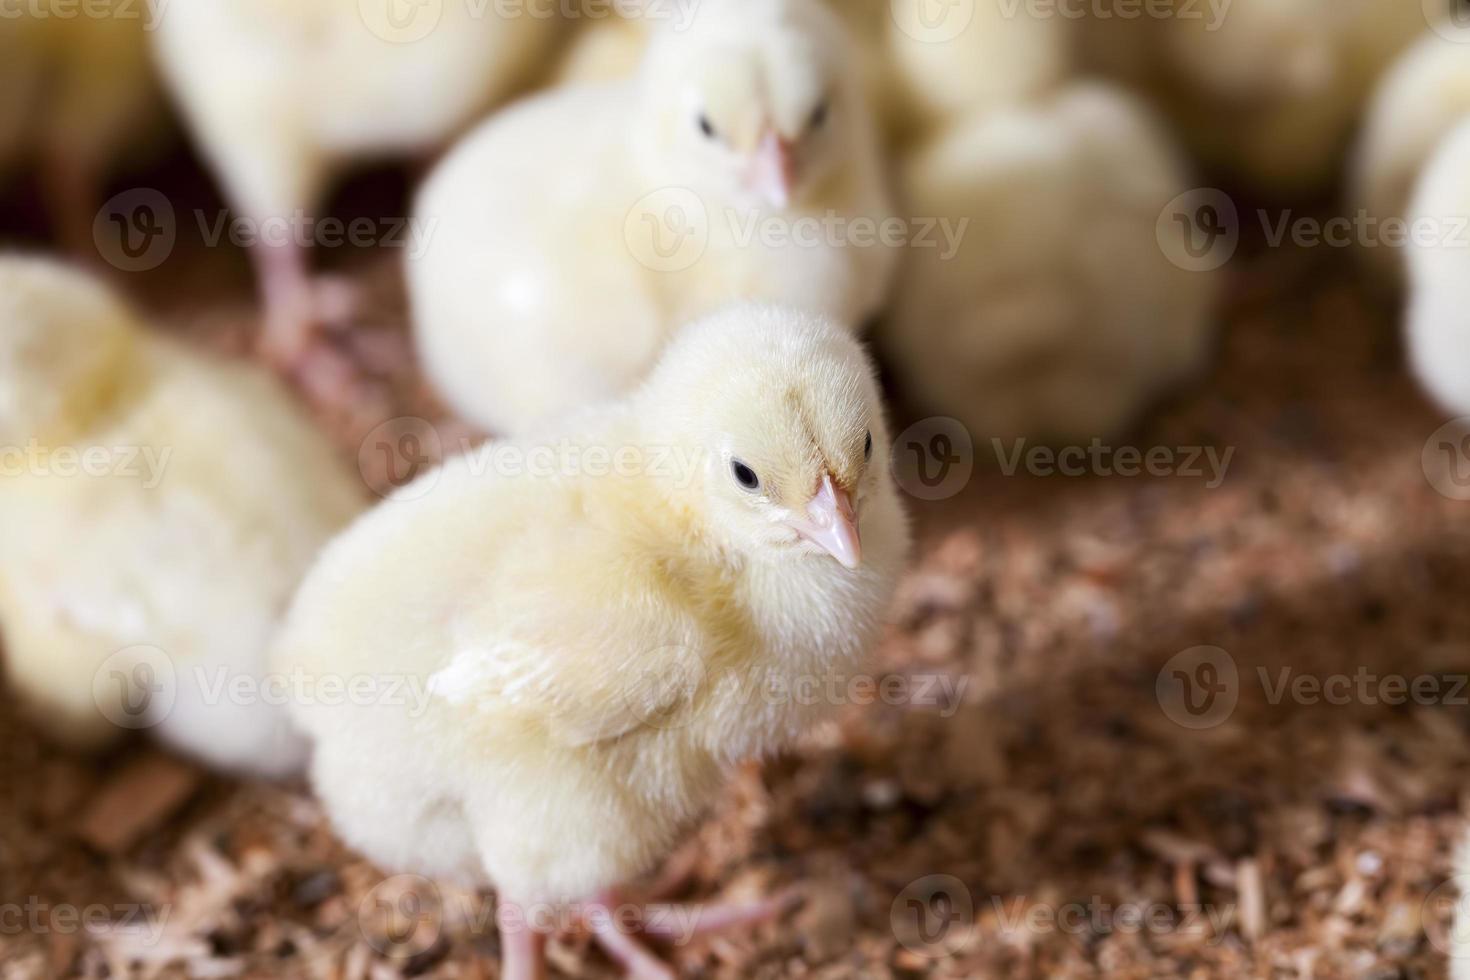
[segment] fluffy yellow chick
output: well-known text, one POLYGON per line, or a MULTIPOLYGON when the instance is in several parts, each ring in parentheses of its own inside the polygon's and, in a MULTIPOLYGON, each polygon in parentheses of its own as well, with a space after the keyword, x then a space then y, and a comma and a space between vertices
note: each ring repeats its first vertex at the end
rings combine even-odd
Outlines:
POLYGON ((163 106, 148 51, 146 30, 151 24, 150 5, 132 0, 94 0, 84 7, 61 0, 28 0, 0 19, 0 172, 30 157, 38 169, 48 210, 64 245, 75 255, 97 257, 92 226, 101 201, 99 192, 110 169, 161 131, 163 106))
POLYGON ((265 352, 283 366, 296 366, 318 312, 308 276, 304 242, 333 175, 346 163, 363 157, 431 152, 519 84, 559 25, 554 9, 528 2, 506 17, 498 4, 361 2, 350 0, 171 0, 155 34, 158 60, 200 146, 222 184, 232 208, 262 229, 261 242, 252 251, 266 308, 265 352))
POLYGON ((1172 265, 1159 234, 1178 235, 1183 231, 1160 219, 1170 201, 1191 185, 1166 133, 1131 97, 1101 86, 1081 84, 1048 101, 976 115, 913 154, 904 166, 901 181, 909 213, 967 220, 954 255, 939 242, 910 250, 879 340, 898 379, 921 408, 961 420, 978 437, 1080 439, 1117 432, 1160 390, 1200 366, 1211 333, 1212 277, 1172 265))
POLYGON ((625 1, 609 9, 604 8, 595 17, 596 5, 586 2, 579 8, 580 16, 572 24, 569 38, 559 55, 547 83, 554 87, 576 84, 609 82, 633 77, 641 64, 656 20, 682 21, 692 9, 669 0, 656 0, 640 5, 625 1))
POLYGON ((304 762, 304 742, 291 729, 282 697, 260 688, 266 648, 298 580, 321 545, 361 508, 360 486, 270 377, 254 368, 217 363, 145 332, 116 298, 91 279, 47 260, 0 257, 0 527, 0 631, 9 681, 60 739, 80 745, 99 744, 127 727, 152 728, 164 742, 212 764, 266 774, 285 773, 304 762))
POLYGON ((624 393, 645 375, 674 326, 743 298, 800 306, 857 326, 874 313, 884 297, 899 244, 876 233, 890 213, 874 131, 842 26, 817 0, 705 0, 688 26, 660 30, 638 80, 558 90, 527 101, 486 122, 451 153, 427 183, 415 208, 421 225, 434 229, 421 256, 409 258, 407 272, 417 346, 429 377, 459 414, 491 432, 515 432, 579 405, 624 393))
POLYGON ((1040 96, 1060 85, 1072 69, 1072 22, 1061 16, 1036 16, 1024 0, 978 0, 946 3, 930 0, 867 0, 858 7, 874 7, 871 18, 884 26, 895 85, 902 91, 894 108, 897 138, 907 139, 954 123, 972 113, 1040 96))
POLYGON ((1167 17, 1092 20, 1087 47, 1093 64, 1143 86, 1159 102, 1195 150, 1213 165, 1269 194, 1287 196, 1318 191, 1334 181, 1360 115, 1380 73, 1429 26, 1422 4, 1405 0, 1219 0, 1215 2, 1177 5, 1167 17))
POLYGON ((1429 160, 1406 213, 1410 227, 1415 230, 1405 247, 1409 276, 1409 305, 1407 315, 1407 335, 1411 366, 1423 385, 1442 407, 1457 415, 1470 414, 1470 113, 1466 114, 1429 160))
MULTIPOLYGON (((312 779, 343 839, 383 866, 498 887, 502 909, 563 902, 587 910, 611 902, 613 890, 654 868, 710 802, 731 763, 779 751, 835 706, 780 695, 806 682, 852 675, 874 642, 907 550, 906 527, 886 460, 889 442, 871 366, 848 333, 825 320, 775 308, 742 305, 682 330, 647 381, 625 399, 450 462, 377 508, 329 546, 295 601, 275 657, 278 671, 358 686, 365 694, 349 705, 303 702, 294 714, 314 738, 312 779)), ((670 976, 631 937, 589 919, 608 951, 638 976, 670 976)), ((504 936, 504 977, 535 977, 536 937, 511 931, 504 936)), ((706 909, 703 927, 731 916, 706 909)))
POLYGON ((1458 120, 1470 115, 1470 31, 1458 42, 1445 35, 1430 33, 1408 51, 1383 79, 1372 102, 1354 157, 1351 192, 1353 203, 1371 219, 1378 231, 1362 253, 1386 281, 1402 281, 1402 257, 1395 234, 1383 235, 1384 223, 1404 218, 1412 191, 1427 160, 1458 120))

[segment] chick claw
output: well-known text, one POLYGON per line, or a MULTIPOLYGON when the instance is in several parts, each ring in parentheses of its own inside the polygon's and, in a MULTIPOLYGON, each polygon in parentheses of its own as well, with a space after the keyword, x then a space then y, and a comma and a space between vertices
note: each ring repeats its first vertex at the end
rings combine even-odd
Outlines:
MULTIPOLYGON (((641 907, 636 929, 645 935, 681 944, 712 933, 769 922, 777 918, 795 904, 797 894, 789 891, 752 903, 703 905, 684 909, 674 915, 672 906, 660 904, 641 907)), ((677 972, 631 934, 620 918, 619 911, 629 905, 617 892, 609 892, 592 901, 582 919, 603 951, 620 966, 631 980, 677 980, 677 972)), ((504 980, 543 980, 545 975, 544 952, 545 936, 523 927, 503 931, 504 960, 502 974, 504 980)))

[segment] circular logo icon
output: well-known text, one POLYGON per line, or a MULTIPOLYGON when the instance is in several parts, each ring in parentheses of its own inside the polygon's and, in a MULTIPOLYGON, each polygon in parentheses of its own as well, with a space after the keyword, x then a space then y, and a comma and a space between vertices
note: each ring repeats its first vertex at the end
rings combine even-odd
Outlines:
POLYGON ((1426 937, 1436 950, 1454 960, 1470 959, 1470 875, 1459 874, 1440 884, 1427 895, 1421 906, 1421 919, 1426 937))
POLYGON ((921 878, 909 884, 895 898, 890 909, 890 922, 896 939, 907 949, 925 957, 940 958, 957 953, 969 943, 974 929, 974 912, 972 895, 961 880, 951 875, 937 874, 921 878))
POLYGON ((1231 716, 1238 702, 1240 690, 1238 670, 1233 658, 1221 647, 1199 646, 1182 651, 1171 658, 1160 671, 1156 681, 1156 695, 1163 712, 1171 721, 1187 729, 1202 730, 1219 726, 1231 716))
POLYGON ((625 244, 637 262, 655 272, 676 272, 689 269, 699 261, 708 246, 709 236, 708 213, 703 201, 694 191, 679 186, 655 190, 641 198, 625 215, 624 234, 625 244))
POLYGON ((97 708, 108 721, 124 729, 146 729, 159 724, 170 715, 177 697, 177 675, 172 659, 160 648, 148 645, 138 645, 119 650, 106 658, 97 669, 92 680, 92 694, 97 708))
POLYGON ((383 955, 398 958, 408 958, 425 952, 437 943, 443 928, 443 903, 439 891, 432 881, 422 876, 410 874, 400 874, 385 879, 374 887, 359 904, 358 924, 361 935, 371 948, 383 955))
POLYGON ((385 41, 396 44, 409 44, 423 39, 436 29, 443 15, 443 0, 358 0, 359 16, 372 34, 385 41))
POLYGON ((438 482, 438 465, 443 456, 443 443, 437 429, 429 421, 417 417, 405 416, 388 420, 374 427, 360 444, 357 456, 360 475, 371 491, 380 497, 400 499, 417 499, 429 493, 438 482))
POLYGON ((931 417, 914 423, 897 436, 893 443, 891 455, 892 471, 896 482, 905 492, 918 499, 932 501, 950 498, 961 492, 969 483, 974 467, 974 447, 969 431, 957 419, 946 417, 931 417))
POLYGON ((1171 200, 1161 212, 1156 222, 1156 239, 1163 253, 1170 263, 1183 270, 1193 272, 1206 272, 1221 268, 1233 257, 1239 244, 1240 231, 1238 211, 1232 199, 1223 191, 1211 187, 1187 191, 1171 200))
POLYGON ((1421 0, 1421 6, 1425 17, 1431 29, 1439 36, 1454 43, 1470 44, 1470 6, 1460 0, 1421 0))
POLYGON ((657 651, 645 662, 674 664, 673 668, 661 669, 645 668, 619 685, 619 691, 630 712, 645 726, 663 730, 679 729, 689 724, 693 716, 689 708, 707 682, 703 664, 695 652, 681 647, 668 647, 657 651))
POLYGON ((94 244, 104 261, 123 272, 142 272, 157 268, 171 255, 177 239, 177 228, 174 210, 168 198, 159 191, 151 188, 135 188, 115 195, 102 205, 94 219, 92 231, 94 244))
POLYGON ((1470 416, 1462 416, 1446 423, 1434 432, 1425 443, 1421 455, 1421 465, 1427 481, 1441 495, 1454 500, 1470 500, 1470 416))
POLYGON ((890 10, 893 21, 904 34, 921 43, 940 44, 955 40, 970 26, 975 14, 975 0, 890 0, 890 10))

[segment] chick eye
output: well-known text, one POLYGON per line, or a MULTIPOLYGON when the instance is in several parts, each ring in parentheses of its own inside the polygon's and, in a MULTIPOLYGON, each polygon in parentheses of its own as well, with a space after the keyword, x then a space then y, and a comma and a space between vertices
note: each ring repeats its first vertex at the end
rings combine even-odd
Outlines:
POLYGON ((873 443, 870 429, 869 431, 865 433, 864 457, 865 461, 871 459, 873 443))
POLYGON ((705 137, 713 139, 716 134, 716 130, 706 114, 701 114, 698 120, 698 124, 701 131, 705 137))
POLYGON ((829 102, 824 99, 813 111, 809 120, 809 128, 814 130, 819 128, 826 122, 829 112, 829 102))
POLYGON ((744 489, 751 492, 759 490, 760 486, 760 479, 754 470, 740 460, 731 460, 731 468, 735 481, 744 489))

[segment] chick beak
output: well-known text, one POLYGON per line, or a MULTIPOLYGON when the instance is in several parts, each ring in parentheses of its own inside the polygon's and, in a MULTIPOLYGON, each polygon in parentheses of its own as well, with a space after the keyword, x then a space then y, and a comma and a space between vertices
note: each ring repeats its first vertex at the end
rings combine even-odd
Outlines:
POLYGON ((794 522, 793 526, 803 538, 823 548, 845 567, 854 569, 861 563, 861 544, 857 518, 849 492, 836 486, 829 474, 824 474, 817 493, 807 507, 808 520, 794 522))
POLYGON ((759 145, 754 156, 751 180, 753 190, 765 198, 774 207, 784 209, 789 205, 795 181, 796 169, 794 145, 780 136, 773 130, 768 130, 759 145))

